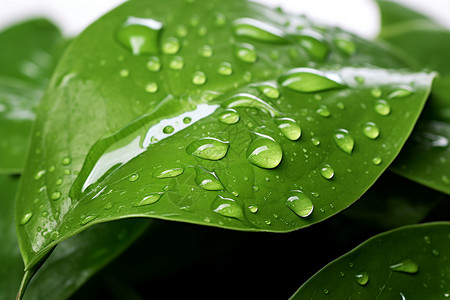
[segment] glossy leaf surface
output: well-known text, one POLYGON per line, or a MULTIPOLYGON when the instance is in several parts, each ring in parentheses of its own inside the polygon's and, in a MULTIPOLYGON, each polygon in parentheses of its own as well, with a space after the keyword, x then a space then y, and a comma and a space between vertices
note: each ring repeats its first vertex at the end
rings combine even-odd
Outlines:
POLYGON ((436 79, 431 92, 430 100, 413 133, 392 168, 396 172, 408 178, 440 191, 450 194, 450 148, 449 144, 450 134, 450 66, 448 55, 450 48, 450 31, 446 29, 429 18, 398 4, 388 1, 377 1, 380 7, 382 19, 382 29, 380 37, 392 44, 417 61, 419 68, 425 67, 439 71, 440 76, 436 79))
POLYGON ((450 266, 448 254, 450 253, 450 223, 446 222, 407 226, 378 235, 368 240, 353 250, 329 264, 309 279, 290 299, 369 299, 444 299, 449 297, 450 266))
POLYGON ((35 110, 44 92, 63 45, 63 41, 60 31, 47 20, 37 19, 13 26, 0 32, 0 81, 0 133, 2 137, 0 144, 0 173, 20 173, 23 168, 32 124, 35 118, 35 110))
POLYGON ((41 107, 17 206, 18 220, 28 209, 38 214, 48 211, 48 218, 35 218, 18 228, 22 254, 29 268, 57 243, 97 223, 128 217, 153 217, 249 231, 290 231, 316 223, 337 213, 358 199, 393 160, 411 131, 427 96, 433 75, 425 72, 412 73, 389 69, 404 66, 398 57, 382 47, 332 28, 318 29, 307 20, 280 13, 250 2, 236 1, 202 3, 171 0, 149 4, 146 0, 129 2, 111 12, 92 25, 71 44, 55 73, 41 107), (400 99, 388 96, 407 87, 413 89, 410 94, 400 99), (37 234, 37 227, 47 230, 47 236, 37 234), (348 43, 334 43, 337 36, 348 43), (354 45, 351 52, 345 45, 354 45))

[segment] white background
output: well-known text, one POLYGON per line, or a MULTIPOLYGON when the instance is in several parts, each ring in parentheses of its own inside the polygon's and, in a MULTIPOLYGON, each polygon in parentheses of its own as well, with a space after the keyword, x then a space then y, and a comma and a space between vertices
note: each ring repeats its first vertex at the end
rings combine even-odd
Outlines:
MULTIPOLYGON (((96 19, 114 7, 126 1, 122 0, 0 0, 0 30, 19 21, 32 17, 43 16, 50 18, 61 28, 66 35, 73 36, 77 34, 96 19)), ((311 18, 325 24, 334 25, 368 38, 375 37, 379 27, 379 13, 373 0, 253 0, 273 7, 280 6, 288 12, 305 14, 311 18)), ((417 9, 433 17, 446 27, 450 28, 450 0, 397 0, 397 1, 417 9)))

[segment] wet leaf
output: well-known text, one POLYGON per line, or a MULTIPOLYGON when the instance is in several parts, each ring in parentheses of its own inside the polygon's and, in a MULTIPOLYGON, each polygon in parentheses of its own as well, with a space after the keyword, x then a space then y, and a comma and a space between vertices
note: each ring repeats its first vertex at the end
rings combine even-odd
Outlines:
POLYGON ((450 280, 450 267, 447 254, 450 253, 450 238, 449 234, 450 222, 438 222, 402 227, 373 237, 346 254, 327 265, 304 284, 300 288, 290 299, 343 299, 354 298, 369 299, 373 298, 382 299, 443 299, 449 297, 448 281, 450 280))
POLYGON ((98 223, 129 217, 152 217, 248 231, 290 231, 319 222, 339 212, 358 199, 387 167, 397 154, 411 131, 428 94, 433 74, 422 72, 413 73, 391 69, 405 65, 396 55, 382 47, 333 28, 318 28, 305 19, 280 13, 249 2, 233 1, 204 4, 173 0, 149 4, 145 1, 131 1, 109 13, 91 26, 72 43, 56 71, 40 109, 26 169, 17 203, 18 219, 29 209, 37 213, 46 211, 58 221, 31 219, 26 225, 18 226, 21 249, 28 268, 34 265, 57 243, 98 223), (59 235, 42 239, 37 233, 38 226, 59 235), (412 92, 399 100, 388 96, 406 88, 412 92))

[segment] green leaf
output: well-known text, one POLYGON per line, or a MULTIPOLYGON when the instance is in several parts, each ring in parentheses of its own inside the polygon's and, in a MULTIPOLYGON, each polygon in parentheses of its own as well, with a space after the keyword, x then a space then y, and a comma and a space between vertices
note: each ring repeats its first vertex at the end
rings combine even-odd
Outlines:
POLYGON ((35 110, 42 96, 64 44, 60 31, 47 20, 38 19, 18 24, 0 32, 0 63, 1 67, 0 72, 0 133, 2 137, 0 144, 0 173, 20 173, 23 168, 32 124, 35 118, 35 110))
POLYGON ((450 32, 429 18, 393 2, 381 0, 377 2, 380 7, 382 19, 382 30, 379 36, 403 51, 416 60, 421 68, 427 67, 439 71, 441 76, 436 79, 432 89, 430 100, 413 133, 391 169, 405 177, 450 195, 450 149, 449 145, 450 131, 450 63, 447 57, 450 50, 450 32))
POLYGON ((347 299, 351 298, 370 299, 443 299, 449 296, 448 283, 450 279, 450 265, 448 259, 448 253, 450 253, 450 223, 444 222, 415 225, 399 228, 376 236, 368 240, 353 250, 332 262, 317 273, 304 284, 300 288, 290 299, 347 299))
POLYGON ((316 27, 307 20, 271 10, 251 2, 235 1, 202 3, 171 0, 150 4, 146 1, 131 1, 107 14, 81 34, 70 46, 57 69, 39 111, 27 165, 16 207, 19 220, 28 209, 38 214, 47 211, 56 221, 37 218, 18 228, 20 245, 27 268, 33 266, 56 244, 94 224, 129 217, 152 217, 250 231, 290 231, 322 221, 347 207, 361 196, 394 159, 412 129, 427 96, 433 75, 425 72, 411 73, 387 68, 401 67, 405 64, 394 54, 382 47, 333 28, 316 27), (393 93, 407 89, 413 92, 402 98, 393 97, 393 93), (42 239, 37 233, 38 226, 49 234, 42 239))

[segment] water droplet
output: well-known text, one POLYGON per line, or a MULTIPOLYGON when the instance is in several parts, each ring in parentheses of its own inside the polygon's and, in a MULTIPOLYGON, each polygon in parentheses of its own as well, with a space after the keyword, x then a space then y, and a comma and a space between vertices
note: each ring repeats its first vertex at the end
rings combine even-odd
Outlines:
POLYGON ((412 94, 413 92, 413 90, 409 87, 404 87, 394 91, 388 95, 388 99, 390 99, 403 98, 408 96, 412 94))
POLYGON ((145 91, 149 93, 154 93, 158 91, 158 86, 156 82, 152 82, 148 83, 145 87, 145 91))
POLYGON ((317 114, 321 116, 327 118, 331 116, 330 112, 326 106, 320 106, 316 111, 317 114))
POLYGON ((414 274, 418 272, 419 268, 419 267, 415 262, 410 259, 406 259, 396 264, 390 266, 390 270, 391 268, 393 271, 405 273, 414 274))
POLYGON ((237 123, 239 121, 240 117, 236 110, 232 109, 227 109, 219 115, 219 121, 225 124, 227 124, 229 125, 237 123))
POLYGON ((183 69, 184 65, 184 60, 183 58, 179 56, 176 56, 172 58, 169 64, 169 68, 173 69, 174 70, 179 70, 183 69))
POLYGON ((57 230, 53 231, 49 234, 49 238, 53 241, 57 239, 58 238, 60 234, 59 231, 55 231, 57 230))
POLYGON ((275 27, 271 25, 254 19, 246 18, 241 18, 243 19, 238 19, 233 22, 233 31, 236 36, 244 37, 248 37, 262 42, 281 43, 285 42, 284 36, 284 32, 275 27))
POLYGON ((328 294, 329 293, 328 289, 325 289, 323 290, 324 294, 328 294))
POLYGON ((382 163, 382 159, 378 156, 377 156, 372 159, 372 163, 375 165, 380 165, 382 163))
POLYGON ((382 116, 386 116, 390 114, 391 108, 390 110, 390 106, 385 100, 381 100, 381 99, 376 101, 374 108, 377 113, 382 116))
POLYGON ((154 193, 150 193, 144 197, 138 202, 132 205, 135 207, 139 207, 148 205, 156 203, 164 194, 164 192, 158 192, 154 193))
POLYGON ((257 56, 255 48, 253 45, 244 43, 240 43, 235 45, 235 55, 242 61, 248 63, 252 63, 256 62, 257 58, 257 56))
POLYGON ((220 75, 226 76, 230 76, 233 72, 233 69, 231 64, 227 62, 223 62, 221 63, 220 63, 218 68, 217 71, 220 75))
POLYGON ((280 96, 280 92, 277 87, 273 84, 260 84, 262 85, 258 85, 258 89, 266 96, 274 100, 279 98, 280 96))
POLYGON ((120 44, 131 51, 135 55, 158 53, 159 40, 162 27, 162 23, 152 19, 138 18, 129 16, 116 33, 116 37, 120 44))
POLYGON ((321 35, 316 32, 309 30, 304 30, 298 38, 300 44, 309 54, 315 58, 320 60, 324 60, 329 52, 329 48, 323 39, 321 35))
POLYGON ((345 54, 350 55, 354 53, 356 49, 356 47, 353 41, 351 41, 349 37, 345 37, 341 36, 342 37, 339 37, 334 40, 334 44, 335 44, 337 48, 345 54))
POLYGON ((222 26, 226 24, 226 19, 225 15, 221 13, 217 13, 215 16, 215 25, 218 26, 222 26))
POLYGON ((250 205, 248 208, 251 213, 253 213, 253 214, 258 212, 258 207, 254 205, 250 205))
POLYGON ((178 39, 174 37, 168 37, 163 41, 162 48, 162 52, 165 54, 172 55, 178 53, 180 49, 180 43, 178 39))
POLYGON ((203 85, 206 81, 206 76, 204 72, 200 71, 197 71, 193 74, 192 81, 195 85, 203 85))
POLYGON ((218 195, 212 204, 213 211, 223 216, 227 217, 236 218, 238 219, 243 217, 243 210, 240 204, 239 204, 233 199, 224 197, 220 195, 218 195))
POLYGON ((282 159, 283 155, 282 149, 280 145, 274 139, 269 136, 254 132, 254 137, 247 150, 247 157, 250 163, 262 168, 271 169, 277 167, 280 163, 282 159))
POLYGON ((205 45, 201 47, 200 52, 201 56, 206 57, 204 58, 208 58, 212 56, 213 54, 213 48, 209 45, 205 45))
POLYGON ((367 284, 369 280, 369 276, 367 272, 363 271, 355 275, 356 282, 360 285, 363 286, 367 285, 367 284))
POLYGON ((435 256, 439 256, 439 251, 436 249, 432 249, 432 254, 435 256))
POLYGON ((125 78, 129 76, 129 70, 127 69, 122 69, 121 71, 120 69, 119 75, 120 77, 125 78))
POLYGON ((308 217, 313 211, 313 204, 310 198, 307 196, 301 191, 297 190, 293 190, 288 198, 286 202, 286 205, 296 214, 301 217, 308 217))
POLYGON ((85 217, 80 221, 80 225, 84 226, 85 225, 91 222, 97 218, 98 218, 98 215, 89 215, 85 217))
POLYGON ((173 133, 175 129, 170 125, 166 126, 163 128, 163 133, 168 134, 169 134, 173 133))
POLYGON ((19 224, 20 225, 22 226, 28 223, 32 217, 33 216, 33 212, 29 211, 27 211, 27 213, 26 211, 20 219, 19 224))
POLYGON ((192 119, 189 117, 185 117, 184 119, 183 117, 183 122, 184 124, 188 124, 191 123, 192 119))
POLYGON ((62 165, 66 166, 70 164, 71 162, 71 157, 67 156, 63 158, 61 162, 62 165))
POLYGON ((57 191, 54 191, 51 195, 50 197, 51 199, 57 201, 55 200, 59 200, 61 196, 61 192, 57 191))
POLYGON ((196 174, 195 181, 197 185, 201 188, 205 190, 211 191, 215 191, 224 190, 224 187, 220 181, 215 173, 216 172, 210 172, 198 167, 197 169, 196 167, 196 174))
POLYGON ((176 177, 180 175, 184 172, 184 168, 181 165, 177 164, 170 164, 168 165, 162 166, 156 169, 152 174, 153 177, 156 178, 160 179, 165 178, 171 178, 176 177))
POLYGON ((269 219, 267 219, 264 221, 266 225, 271 225, 271 220, 269 219))
POLYGON ((154 57, 150 57, 147 63, 146 67, 149 71, 153 72, 157 72, 160 71, 161 67, 161 65, 159 57, 158 57, 152 56, 154 57))
POLYGON ((283 135, 288 139, 292 141, 295 141, 299 139, 301 135, 301 129, 299 125, 295 122, 295 120, 288 118, 278 118, 273 121, 277 124, 278 128, 283 135))
POLYGON ((374 139, 378 138, 380 132, 376 124, 372 122, 368 122, 363 125, 363 132, 366 137, 370 139, 374 139))
POLYGON ((60 185, 63 183, 63 179, 62 178, 58 178, 55 182, 55 184, 59 186, 60 185))
POLYGON ((354 140, 347 130, 343 129, 338 129, 334 134, 334 139, 337 146, 343 151, 349 154, 351 154, 354 147, 354 140))
POLYGON ((319 146, 320 144, 320 139, 317 137, 313 137, 312 136, 311 141, 314 146, 319 146))
POLYGON ((326 179, 332 179, 334 175, 334 171, 332 167, 330 165, 326 164, 320 170, 320 174, 326 179))
POLYGON ((138 181, 139 175, 136 173, 133 174, 128 177, 130 178, 128 178, 130 182, 135 182, 137 179, 138 181))
POLYGON ((36 173, 34 177, 35 180, 39 180, 40 179, 45 175, 46 171, 44 170, 40 170, 37 172, 36 173))
POLYGON ((374 98, 378 98, 382 96, 382 90, 379 88, 374 88, 371 90, 371 94, 374 98))
POLYGON ((295 91, 308 93, 313 92, 317 92, 332 89, 341 88, 344 86, 340 83, 340 79, 336 76, 332 74, 328 74, 314 69, 308 68, 298 68, 289 71, 281 76, 279 77, 280 83, 283 87, 287 87, 295 91))
POLYGON ((263 100, 253 95, 245 93, 239 93, 239 94, 232 96, 229 100, 225 102, 224 106, 228 108, 255 108, 267 113, 269 113, 272 117, 276 117, 282 115, 279 111, 263 100))
POLYGON ((104 207, 105 210, 110 210, 113 206, 113 204, 111 203, 107 203, 104 207))
POLYGON ((222 141, 215 138, 208 137, 206 138, 202 138, 195 141, 190 144, 186 149, 188 153, 195 156, 203 159, 212 160, 219 160, 223 158, 226 154, 228 150, 229 146, 229 142, 222 141))

